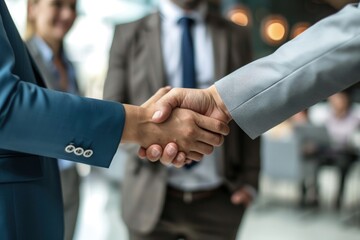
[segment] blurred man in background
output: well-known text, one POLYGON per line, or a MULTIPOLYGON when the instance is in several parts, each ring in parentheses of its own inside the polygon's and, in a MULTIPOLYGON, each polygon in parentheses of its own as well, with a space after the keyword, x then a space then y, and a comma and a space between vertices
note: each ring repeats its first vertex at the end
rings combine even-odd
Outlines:
MULTIPOLYGON (((232 122, 230 135, 226 138, 224 146, 216 149, 214 153, 199 163, 187 165, 184 169, 177 169, 171 166, 165 167, 139 159, 134 151, 130 152, 132 157, 128 159, 122 191, 122 214, 130 234, 130 239, 176 239, 180 238, 191 239, 235 239, 245 209, 252 201, 258 186, 258 177, 260 165, 259 146, 259 138, 253 141, 232 122)), ((175 87, 206 88, 225 75, 251 61, 251 47, 248 29, 232 24, 219 16, 208 11, 206 1, 196 0, 161 0, 159 11, 134 22, 117 26, 110 54, 109 68, 104 90, 104 98, 121 102, 141 103, 162 86, 169 85, 175 87)))

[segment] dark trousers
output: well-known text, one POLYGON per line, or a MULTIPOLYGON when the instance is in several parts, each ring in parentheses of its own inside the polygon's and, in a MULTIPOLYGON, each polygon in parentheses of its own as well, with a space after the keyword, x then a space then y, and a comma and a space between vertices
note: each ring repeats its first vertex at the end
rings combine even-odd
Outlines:
MULTIPOLYGON (((358 158, 357 154, 347 151, 332 151, 328 150, 321 153, 317 155, 316 161, 314 181, 313 185, 314 189, 315 196, 314 196, 316 203, 319 194, 318 177, 321 169, 325 166, 332 166, 336 167, 339 171, 340 177, 339 185, 339 189, 335 204, 335 208, 338 209, 341 207, 343 200, 343 194, 345 186, 346 177, 354 162, 356 162, 358 158)), ((302 187, 302 202, 305 202, 306 192, 307 194, 307 188, 303 182, 302 187)))
POLYGON ((143 234, 132 231, 129 234, 131 240, 177 240, 181 239, 186 240, 235 240, 238 229, 245 209, 243 205, 233 205, 230 200, 231 195, 225 187, 222 187, 212 195, 204 198, 195 200, 189 203, 184 202, 184 200, 169 193, 167 194, 163 211, 159 221, 153 231, 147 234, 143 234))

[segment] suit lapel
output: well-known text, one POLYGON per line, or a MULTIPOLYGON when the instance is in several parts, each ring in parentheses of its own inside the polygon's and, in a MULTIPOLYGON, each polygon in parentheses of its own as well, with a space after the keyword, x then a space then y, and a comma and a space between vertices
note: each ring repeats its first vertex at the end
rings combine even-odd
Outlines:
POLYGON ((214 58, 215 76, 215 80, 219 80, 221 78, 226 75, 227 71, 228 57, 228 52, 227 33, 225 27, 221 25, 221 22, 217 20, 217 18, 210 15, 207 16, 207 21, 209 25, 209 30, 212 38, 213 44, 214 58))
POLYGON ((150 75, 150 81, 152 88, 152 92, 156 91, 160 88, 167 84, 165 80, 164 73, 164 69, 162 53, 161 46, 161 35, 160 18, 160 14, 156 13, 150 17, 146 24, 144 41, 146 54, 147 58, 147 62, 145 63, 148 67, 150 75))
POLYGON ((52 89, 56 89, 56 85, 55 87, 53 83, 56 82, 53 78, 54 78, 53 74, 50 73, 50 71, 47 66, 46 66, 37 46, 33 38, 32 38, 26 42, 26 47, 27 45, 29 56, 30 54, 31 64, 33 69, 36 75, 36 81, 40 84, 52 89))
POLYGON ((34 73, 36 82, 38 86, 45 88, 47 88, 43 78, 36 64, 35 63, 33 58, 29 52, 28 48, 27 50, 27 53, 29 57, 31 65, 32 68, 34 73))

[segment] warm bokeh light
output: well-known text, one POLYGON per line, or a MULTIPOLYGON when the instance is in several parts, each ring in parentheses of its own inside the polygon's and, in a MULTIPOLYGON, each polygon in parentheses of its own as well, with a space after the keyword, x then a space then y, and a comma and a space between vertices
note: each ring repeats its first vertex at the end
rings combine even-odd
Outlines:
POLYGON ((243 26, 249 26, 251 23, 251 15, 249 9, 244 6, 240 5, 240 6, 238 5, 234 7, 229 11, 228 16, 231 21, 238 25, 243 26))
POLYGON ((231 17, 231 21, 232 21, 237 24, 241 26, 247 26, 249 22, 248 16, 243 12, 239 12, 241 11, 234 13, 231 17))
POLYGON ((296 23, 292 28, 291 34, 290 35, 291 39, 292 39, 299 35, 303 32, 308 28, 310 27, 310 23, 306 22, 298 22, 300 23, 296 23))
POLYGON ((267 44, 272 45, 278 45, 285 41, 288 31, 288 24, 285 18, 279 15, 274 15, 266 18, 262 21, 261 32, 263 39, 267 44))
POLYGON ((274 23, 270 23, 266 29, 266 32, 269 37, 273 40, 275 41, 279 41, 284 38, 285 34, 285 27, 282 23, 276 22, 272 22, 274 23))

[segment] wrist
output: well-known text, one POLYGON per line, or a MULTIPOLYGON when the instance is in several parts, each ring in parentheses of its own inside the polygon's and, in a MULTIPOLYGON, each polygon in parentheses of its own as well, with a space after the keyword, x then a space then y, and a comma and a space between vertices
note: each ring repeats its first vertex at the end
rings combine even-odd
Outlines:
POLYGON ((134 143, 141 144, 141 138, 142 126, 144 126, 144 123, 148 122, 151 117, 151 115, 147 113, 146 109, 142 107, 126 104, 124 104, 125 112, 125 122, 121 143, 134 143))
POLYGON ((230 122, 232 119, 232 117, 230 113, 227 109, 224 103, 215 86, 215 85, 210 86, 207 90, 211 97, 214 101, 216 106, 224 115, 226 119, 223 119, 227 122, 230 122))

